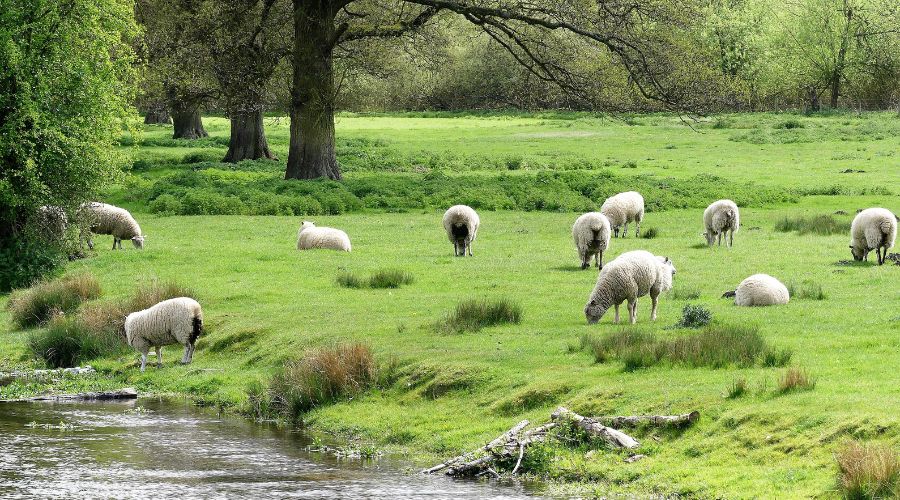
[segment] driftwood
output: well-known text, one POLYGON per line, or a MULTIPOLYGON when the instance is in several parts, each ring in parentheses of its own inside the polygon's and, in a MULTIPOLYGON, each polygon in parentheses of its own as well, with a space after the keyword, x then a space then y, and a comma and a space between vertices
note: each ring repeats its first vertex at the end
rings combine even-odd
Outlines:
POLYGON ((694 424, 699 418, 699 411, 694 411, 680 415, 659 415, 625 416, 599 417, 594 418, 606 426, 617 428, 624 427, 634 427, 642 425, 647 425, 659 427, 684 427, 694 424))
POLYGON ((477 449, 462 455, 453 458, 421 472, 427 474, 434 473, 458 463, 470 462, 475 456, 481 452, 489 452, 494 448, 505 444, 530 423, 528 420, 523 420, 510 429, 487 444, 477 449))
POLYGON ((45 395, 16 399, 0 400, 0 402, 16 402, 39 401, 51 401, 56 402, 63 401, 120 400, 133 399, 137 398, 137 391, 131 387, 118 390, 110 391, 90 392, 71 394, 45 395))
POLYGON ((596 420, 591 418, 579 415, 563 407, 559 407, 553 413, 551 418, 555 421, 571 422, 575 426, 591 436, 600 438, 607 442, 611 446, 619 448, 633 449, 639 446, 639 442, 630 436, 622 432, 602 424, 596 420))

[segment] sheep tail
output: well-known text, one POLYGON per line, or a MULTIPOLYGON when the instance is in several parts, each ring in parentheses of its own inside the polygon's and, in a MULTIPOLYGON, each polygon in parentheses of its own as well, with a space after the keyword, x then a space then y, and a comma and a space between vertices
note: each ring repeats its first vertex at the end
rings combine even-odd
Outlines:
POLYGON ((203 327, 203 322, 201 317, 195 316, 192 321, 193 323, 193 327, 189 341, 189 345, 194 345, 198 337, 201 335, 203 327))

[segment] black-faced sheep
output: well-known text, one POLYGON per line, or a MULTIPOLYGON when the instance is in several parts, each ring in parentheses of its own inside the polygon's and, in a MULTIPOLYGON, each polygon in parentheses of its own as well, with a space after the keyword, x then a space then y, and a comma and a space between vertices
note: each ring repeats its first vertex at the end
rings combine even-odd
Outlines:
POLYGON ((718 245, 721 247, 723 236, 725 236, 727 246, 732 246, 734 233, 738 231, 740 223, 739 216, 739 210, 736 204, 732 200, 719 200, 709 205, 705 210, 703 216, 704 224, 706 232, 703 233, 709 246, 713 246, 718 236, 718 245))
POLYGON ((129 314, 125 321, 125 331, 127 343, 141 353, 141 373, 145 370, 148 354, 151 347, 155 348, 158 366, 162 367, 161 347, 174 344, 184 345, 184 352, 181 363, 186 364, 191 363, 197 338, 201 335, 203 327, 203 314, 200 304, 192 298, 180 297, 163 301, 147 309, 129 314))
POLYGON ((478 214, 471 207, 464 205, 456 205, 449 208, 445 213, 442 220, 443 225, 449 240, 454 246, 454 255, 457 256, 473 255, 471 248, 471 244, 476 238, 480 220, 478 214))
POLYGON ((580 257, 583 269, 590 267, 590 259, 594 257, 598 270, 603 268, 603 253, 609 246, 611 232, 609 220, 600 212, 589 212, 580 216, 575 222, 572 229, 573 238, 580 257))
POLYGON ((890 211, 883 208, 869 208, 858 213, 851 224, 851 238, 850 249, 855 261, 867 260, 870 250, 876 250, 878 264, 883 265, 886 259, 888 250, 894 246, 897 232, 897 217, 890 211))

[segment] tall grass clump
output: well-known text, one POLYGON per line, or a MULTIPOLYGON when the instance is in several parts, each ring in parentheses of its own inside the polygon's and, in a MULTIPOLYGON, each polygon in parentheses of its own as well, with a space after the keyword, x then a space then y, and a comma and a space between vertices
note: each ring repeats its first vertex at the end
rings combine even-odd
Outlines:
POLYGON ((66 368, 78 366, 82 362, 122 350, 122 344, 117 336, 111 336, 94 332, 77 318, 61 316, 51 320, 46 330, 29 333, 27 340, 27 345, 35 357, 43 360, 50 368, 66 368))
POLYGON ((787 285, 790 298, 817 300, 823 300, 827 297, 820 284, 808 281, 801 284, 790 281, 787 285))
POLYGON ((346 288, 351 288, 356 289, 361 288, 365 285, 364 280, 352 272, 350 271, 342 271, 337 275, 336 282, 339 286, 346 288))
POLYGON ((299 359, 287 361, 281 371, 273 377, 269 387, 270 406, 276 412, 294 421, 298 420, 306 413, 319 406, 336 402, 341 399, 351 397, 373 386, 378 380, 378 367, 371 349, 365 344, 355 343, 313 349, 299 359))
POLYGON ((395 269, 384 269, 376 272, 370 277, 369 282, 370 288, 398 288, 403 285, 407 285, 414 282, 414 278, 412 274, 406 271, 395 269))
POLYGON ((850 228, 850 222, 846 221, 840 221, 829 215, 818 215, 813 217, 785 217, 777 221, 774 229, 779 232, 797 232, 801 235, 812 233, 819 235, 823 235, 844 234, 849 232, 850 228))
POLYGON ((101 291, 99 283, 91 274, 76 274, 58 279, 40 282, 28 289, 13 292, 7 305, 13 324, 20 328, 29 328, 45 324, 56 314, 68 314, 75 311, 82 302, 100 297, 101 291))
POLYGON ((810 376, 803 368, 791 367, 785 372, 779 380, 778 393, 785 394, 791 392, 814 390, 816 383, 815 378, 810 376))
POLYGON ((746 378, 738 378, 733 381, 731 385, 727 389, 725 396, 725 398, 730 399, 736 399, 741 397, 748 392, 749 388, 746 378))
POLYGON ((879 444, 862 444, 852 440, 835 454, 838 467, 838 485, 845 498, 862 500, 867 499, 894 498, 900 497, 900 460, 894 450, 890 446, 879 444))
POLYGON ((467 300, 459 303, 453 311, 442 319, 438 324, 438 329, 450 333, 475 332, 489 326, 508 323, 517 323, 521 322, 522 310, 521 305, 508 299, 503 298, 493 300, 479 299, 467 300))
POLYGON ((653 239, 657 237, 658 237, 659 233, 658 229, 654 227, 649 227, 651 228, 646 229, 642 235, 641 234, 641 238, 648 239, 653 239))
POLYGON ((691 304, 686 304, 682 310, 682 317, 676 325, 676 327, 685 328, 700 328, 709 324, 712 319, 712 313, 706 308, 704 306, 691 304))
POLYGON ((701 295, 700 290, 696 288, 686 287, 673 287, 668 293, 668 297, 674 300, 694 300, 698 299, 701 295))

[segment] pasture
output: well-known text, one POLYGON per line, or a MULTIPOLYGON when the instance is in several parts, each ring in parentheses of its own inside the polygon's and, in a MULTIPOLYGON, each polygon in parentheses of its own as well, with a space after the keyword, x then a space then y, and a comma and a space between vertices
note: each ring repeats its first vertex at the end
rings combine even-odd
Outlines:
MULTIPOLYGON (((318 346, 355 341, 369 343, 380 362, 397 365, 392 383, 311 412, 304 420, 311 428, 404 454, 421 466, 481 445, 524 418, 543 423, 558 404, 588 415, 676 414, 699 410, 701 422, 684 432, 636 431, 645 459, 628 465, 618 452, 549 445, 531 470, 565 491, 681 494, 701 497, 836 496, 834 451, 849 439, 900 443, 900 375, 900 266, 851 263, 847 232, 825 235, 776 231, 782 219, 828 215, 847 225, 858 208, 881 206, 900 213, 900 118, 891 113, 841 114, 811 118, 800 115, 727 115, 690 123, 665 115, 621 117, 550 113, 546 114, 451 114, 340 115, 337 121, 338 157, 344 167, 346 188, 323 182, 306 189, 308 214, 280 199, 260 198, 263 187, 300 184, 278 180, 286 155, 287 119, 266 119, 270 142, 281 161, 220 164, 228 140, 227 120, 206 119, 212 137, 196 142, 170 140, 168 128, 145 127, 139 142, 126 136, 120 149, 134 158, 134 170, 103 200, 131 209, 147 237, 145 250, 110 251, 111 238, 100 236, 91 257, 69 263, 65 273, 88 271, 100 281, 104 301, 127 296, 140 283, 172 280, 197 292, 208 326, 190 366, 179 366, 180 348, 164 348, 164 368, 138 373, 138 354, 128 351, 91 361, 102 377, 65 381, 63 388, 136 386, 140 391, 188 396, 201 404, 250 412, 247 391, 254 383, 265 384, 284 362, 318 346), (639 299, 637 328, 669 339, 688 332, 674 327, 687 303, 708 307, 716 325, 756 325, 769 345, 792 352, 787 366, 691 367, 666 363, 627 372, 616 358, 599 363, 579 345, 584 334, 604 335, 622 330, 609 313, 596 325, 587 326, 582 309, 596 279, 596 269, 581 271, 570 233, 578 211, 599 207, 596 191, 578 188, 579 183, 607 178, 626 188, 631 182, 652 186, 642 230, 657 229, 653 239, 612 239, 605 262, 628 250, 643 249, 672 258, 677 269, 674 291, 661 297, 658 321, 650 323, 650 298, 639 299), (463 333, 443 332, 434 325, 464 299, 507 299, 522 305, 522 322, 463 333), (796 287, 820 286, 824 297, 793 298, 786 307, 740 308, 720 296, 754 273, 768 273, 796 287), (701 209, 731 189, 741 208, 741 229, 732 248, 704 246, 701 209), (473 258, 455 258, 440 223, 444 208, 460 201, 474 205, 482 218, 473 258), (304 218, 348 232, 354 252, 295 251, 297 229, 304 218), (413 282, 394 289, 339 287, 337 277, 348 271, 367 276, 384 269, 410 272, 413 282), (777 385, 789 366, 802 368, 817 381, 811 390, 781 393, 777 385), (478 181, 478 192, 498 198, 479 207, 460 179, 478 181), (561 204, 533 203, 543 181, 561 204), (188 205, 189 176, 208 201, 188 205), (421 180, 439 174, 451 187, 437 188, 421 180), (739 379, 748 389, 741 397, 725 397, 739 379), (666 203, 654 205, 653 192, 664 193, 666 203)), ((26 349, 30 332, 11 328, 0 336, 0 370, 41 366, 26 349)), ((48 389, 15 383, 0 387, 0 398, 48 389)), ((4 306, 0 322, 10 324, 4 306)))

